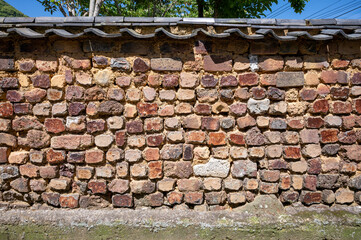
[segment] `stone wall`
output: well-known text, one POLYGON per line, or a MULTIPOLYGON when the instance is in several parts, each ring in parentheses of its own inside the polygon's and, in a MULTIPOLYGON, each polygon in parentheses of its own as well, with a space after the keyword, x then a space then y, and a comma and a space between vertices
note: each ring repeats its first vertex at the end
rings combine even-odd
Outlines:
POLYGON ((149 40, 138 40, 131 38, 106 39, 91 37, 69 40, 53 37, 43 40, 32 40, 19 37, 0 41, 0 198, 2 205, 13 204, 38 207, 43 204, 63 208, 92 207, 184 207, 216 210, 238 207, 252 201, 258 194, 275 194, 284 205, 297 204, 361 204, 361 65, 359 41, 305 41, 277 42, 271 39, 247 41, 239 38, 218 39, 198 37, 190 40, 171 40, 159 37, 149 40))

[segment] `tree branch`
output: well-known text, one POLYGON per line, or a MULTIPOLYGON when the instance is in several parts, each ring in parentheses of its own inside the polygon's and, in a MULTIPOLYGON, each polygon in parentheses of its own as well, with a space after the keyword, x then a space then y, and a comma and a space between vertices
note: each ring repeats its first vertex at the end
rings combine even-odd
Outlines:
POLYGON ((93 16, 94 14, 94 10, 95 0, 90 0, 89 7, 89 16, 93 16))
POLYGON ((58 7, 60 11, 63 15, 65 17, 69 16, 68 15, 64 9, 62 5, 59 5, 58 7))
POLYGON ((100 9, 101 6, 104 1, 105 0, 96 0, 96 3, 94 12, 93 16, 98 16, 100 9))
POLYGON ((163 13, 161 16, 164 17, 167 12, 172 8, 174 8, 172 7, 178 3, 178 1, 177 0, 175 1, 173 1, 170 5, 163 13))
POLYGON ((118 15, 121 16, 121 10, 120 5, 118 0, 115 0, 115 4, 117 11, 118 15))

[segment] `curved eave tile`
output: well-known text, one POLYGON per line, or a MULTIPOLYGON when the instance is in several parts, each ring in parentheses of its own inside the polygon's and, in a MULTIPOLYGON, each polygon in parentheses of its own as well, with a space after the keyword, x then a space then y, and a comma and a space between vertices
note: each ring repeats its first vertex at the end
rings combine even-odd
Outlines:
POLYGON ((255 40, 260 39, 264 39, 264 35, 257 34, 249 35, 246 34, 241 31, 237 28, 231 28, 233 29, 228 29, 224 31, 225 33, 236 34, 239 36, 240 36, 246 39, 255 40))
POLYGON ((122 35, 121 33, 117 34, 109 34, 99 29, 95 28, 86 28, 88 29, 84 29, 84 33, 91 33, 97 36, 105 38, 112 38, 121 37, 122 35))
POLYGON ((0 38, 3 38, 8 37, 9 33, 8 33, 1 31, 0 32, 0 38))
POLYGON ((155 33, 150 34, 146 34, 142 35, 143 34, 138 33, 132 29, 127 28, 123 28, 119 30, 121 34, 122 33, 126 33, 133 37, 142 39, 153 38, 155 35, 155 33))
POLYGON ((356 32, 352 34, 346 34, 343 30, 339 29, 325 29, 321 31, 321 34, 323 34, 335 36, 340 35, 345 38, 349 40, 357 40, 361 39, 361 34, 356 32))
POLYGON ((280 36, 275 33, 272 29, 260 29, 256 31, 257 34, 268 35, 268 34, 275 38, 276 39, 280 41, 293 41, 297 40, 297 37, 295 36, 280 36))
POLYGON ((27 28, 11 28, 6 30, 8 31, 6 32, 10 33, 14 32, 21 36, 28 38, 43 38, 46 36, 43 34, 41 34, 31 29, 27 28))
POLYGON ((75 34, 69 32, 63 29, 49 29, 45 31, 45 34, 46 36, 50 34, 54 34, 61 37, 68 38, 76 38, 81 36, 85 33, 83 32, 75 34))
POLYGON ((295 32, 290 32, 287 34, 288 36, 303 37, 307 38, 311 40, 321 40, 319 41, 330 40, 334 38, 332 36, 323 34, 311 35, 308 32, 304 31, 293 31, 295 32))

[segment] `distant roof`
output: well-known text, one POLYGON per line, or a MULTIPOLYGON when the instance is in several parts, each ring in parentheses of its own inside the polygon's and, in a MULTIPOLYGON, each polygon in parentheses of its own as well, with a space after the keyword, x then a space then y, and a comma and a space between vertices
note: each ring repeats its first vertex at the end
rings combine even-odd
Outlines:
POLYGON ((53 34, 66 38, 76 38, 87 34, 91 34, 106 38, 120 37, 127 34, 136 38, 151 38, 162 34, 174 39, 188 39, 201 34, 211 37, 222 38, 226 38, 232 35, 247 39, 262 39, 269 36, 281 41, 293 41, 299 38, 304 38, 314 40, 330 40, 335 37, 353 40, 361 39, 361 19, 311 19, 307 20, 285 19, 234 19, 200 18, 189 18, 137 17, 103 17, 98 17, 4 17, 0 18, 0 37, 9 37, 15 34, 28 38, 43 38, 53 34), (182 34, 171 32, 170 26, 182 26, 190 25, 192 29, 191 33, 182 34), (143 34, 134 30, 135 27, 152 27, 156 29, 152 33, 143 34), (109 26, 119 28, 118 32, 108 32, 103 28, 109 26), (213 26, 216 31, 209 31, 206 26, 213 26), (251 32, 246 30, 251 28, 251 32))

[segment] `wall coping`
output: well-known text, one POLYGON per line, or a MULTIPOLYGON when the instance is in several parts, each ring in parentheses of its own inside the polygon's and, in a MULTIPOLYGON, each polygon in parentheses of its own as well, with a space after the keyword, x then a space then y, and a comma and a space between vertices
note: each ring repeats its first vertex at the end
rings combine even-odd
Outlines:
POLYGON ((204 18, 178 18, 148 17, 34 17, 0 17, 0 38, 11 37, 15 35, 27 38, 45 38, 51 35, 56 35, 63 38, 76 38, 85 35, 93 35, 105 38, 116 38, 128 35, 135 38, 145 39, 163 35, 177 40, 189 39, 201 34, 214 38, 225 38, 233 36, 251 40, 258 40, 266 37, 270 37, 280 41, 294 41, 300 38, 319 41, 331 40, 337 38, 352 40, 357 40, 361 39, 361 19, 311 19, 307 20, 287 19, 244 19, 204 18), (178 26, 189 29, 186 33, 177 31, 172 28, 178 26), (135 28, 151 28, 153 32, 135 30, 135 28), (104 29, 106 27, 120 28, 112 32, 104 29))

